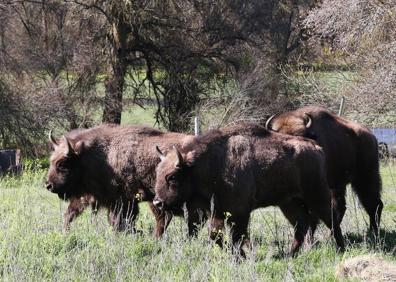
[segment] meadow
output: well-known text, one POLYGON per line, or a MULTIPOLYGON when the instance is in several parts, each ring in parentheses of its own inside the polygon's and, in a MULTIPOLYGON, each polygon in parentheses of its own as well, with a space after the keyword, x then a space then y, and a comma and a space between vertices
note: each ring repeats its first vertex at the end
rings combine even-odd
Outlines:
POLYGON ((346 252, 342 254, 336 253, 335 244, 327 229, 321 224, 315 237, 316 241, 313 246, 306 246, 295 259, 287 257, 286 253, 291 244, 293 228, 288 223, 277 208, 271 207, 254 211, 251 221, 250 231, 253 248, 248 252, 245 260, 238 259, 229 248, 222 250, 208 239, 207 225, 203 227, 197 238, 188 238, 186 225, 183 218, 174 218, 163 238, 159 240, 153 238, 151 234, 154 227, 154 220, 146 204, 141 204, 141 213, 137 222, 138 234, 115 233, 107 222, 106 212, 102 211, 95 217, 88 208, 72 225, 68 234, 62 231, 63 213, 67 204, 42 186, 46 171, 39 168, 32 168, 19 177, 5 177, 0 180, 0 281, 122 281, 126 280, 141 281, 338 281, 334 270, 343 259, 365 254, 375 254, 390 261, 396 261, 396 165, 384 164, 382 168, 384 210, 380 237, 376 239, 366 236, 368 218, 349 188, 348 197, 348 208, 342 226, 347 245, 346 252))

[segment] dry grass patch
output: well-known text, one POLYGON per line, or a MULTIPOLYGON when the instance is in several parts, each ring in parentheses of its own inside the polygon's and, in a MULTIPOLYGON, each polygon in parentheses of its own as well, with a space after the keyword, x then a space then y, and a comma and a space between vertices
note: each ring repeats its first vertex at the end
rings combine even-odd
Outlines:
POLYGON ((347 259, 341 262, 337 267, 336 276, 340 278, 356 278, 363 281, 396 281, 396 264, 393 262, 389 262, 382 258, 377 255, 368 254, 347 259))

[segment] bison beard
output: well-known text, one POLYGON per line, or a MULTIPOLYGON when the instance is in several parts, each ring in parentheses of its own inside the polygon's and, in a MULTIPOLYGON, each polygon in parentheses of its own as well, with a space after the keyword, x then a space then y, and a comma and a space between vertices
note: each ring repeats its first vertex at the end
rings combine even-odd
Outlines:
MULTIPOLYGON (((48 190, 57 194, 61 198, 70 201, 64 216, 64 229, 68 230, 71 222, 83 212, 86 207, 91 206, 95 211, 101 208, 107 209, 109 222, 113 225, 116 230, 134 230, 134 222, 139 212, 138 201, 151 201, 154 196, 153 192, 155 171, 155 167, 159 160, 153 147, 158 144, 162 144, 162 148, 166 148, 183 141, 188 135, 173 133, 165 133, 151 128, 138 126, 120 126, 104 124, 90 129, 79 129, 70 132, 59 140, 55 140, 50 132, 50 140, 55 148, 50 159, 50 164, 46 184, 48 190)), ((161 236, 173 215, 160 212, 151 204, 149 204, 156 218, 157 224, 155 231, 155 236, 161 236)))
POLYGON ((266 125, 267 129, 282 133, 299 136, 303 136, 314 140, 322 147, 325 154, 327 162, 328 180, 333 200, 335 203, 341 222, 346 210, 345 193, 347 184, 351 183, 354 190, 370 218, 370 230, 376 235, 378 235, 380 221, 383 204, 381 200, 381 180, 379 170, 379 163, 378 146, 376 138, 367 128, 356 123, 337 116, 321 107, 310 106, 273 116, 267 120, 266 125))
POLYGON ((196 212, 197 206, 211 216, 210 229, 210 237, 222 246, 222 232, 227 216, 227 223, 231 225, 232 242, 242 255, 241 241, 248 238, 247 230, 251 211, 257 208, 273 205, 279 206, 286 217, 295 228, 294 240, 291 250, 292 255, 296 254, 302 244, 312 219, 311 215, 322 220, 333 232, 338 248, 343 251, 344 245, 339 222, 331 220, 338 217, 332 211, 330 193, 326 179, 325 162, 322 150, 313 142, 303 138, 269 132, 263 127, 245 124, 218 131, 213 131, 193 139, 165 155, 158 151, 161 161, 156 168, 155 203, 158 207, 166 210, 178 206, 181 202, 185 202, 189 214, 196 212))

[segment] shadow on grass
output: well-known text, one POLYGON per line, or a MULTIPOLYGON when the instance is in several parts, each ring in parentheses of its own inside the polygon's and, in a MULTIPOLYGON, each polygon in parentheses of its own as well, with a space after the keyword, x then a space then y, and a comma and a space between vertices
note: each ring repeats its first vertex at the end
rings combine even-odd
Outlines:
MULTIPOLYGON (((345 245, 353 248, 364 248, 379 252, 384 252, 389 254, 396 255, 396 230, 387 230, 381 229, 379 237, 375 237, 370 231, 365 234, 353 233, 344 233, 345 245)), ((258 247, 263 244, 267 245, 268 247, 267 251, 262 255, 258 255, 258 260, 266 258, 268 250, 271 249, 271 259, 280 260, 291 258, 289 251, 293 240, 289 238, 282 240, 273 240, 269 243, 263 236, 257 236, 252 239, 258 247)), ((301 256, 304 252, 308 252, 312 250, 319 249, 328 244, 328 240, 331 240, 332 246, 336 251, 336 244, 329 233, 327 239, 314 241, 313 245, 307 247, 306 245, 298 252, 297 256, 301 256)))
POLYGON ((359 247, 364 245, 374 250, 380 250, 386 252, 390 252, 394 254, 396 253, 396 230, 385 230, 381 229, 378 237, 374 236, 371 232, 364 235, 355 233, 346 233, 344 236, 346 243, 355 247, 359 247))
MULTIPOLYGON (((292 256, 288 253, 283 251, 279 251, 279 252, 274 254, 272 257, 272 259, 277 260, 282 260, 290 258, 292 258, 292 256)), ((298 254, 297 254, 298 256, 301 252, 298 254)))
MULTIPOLYGON (((393 254, 391 255, 396 255, 396 230, 386 230, 380 229, 380 235, 376 238, 372 233, 367 232, 367 234, 349 233, 344 234, 344 238, 346 245, 356 248, 361 248, 365 247, 375 251, 378 251, 393 254)), ((275 242, 275 245, 278 247, 276 253, 272 257, 273 259, 280 260, 290 257, 288 253, 284 248, 285 244, 280 244, 281 246, 276 245, 280 242, 275 242)), ((319 241, 315 241, 313 245, 309 249, 317 249, 322 247, 326 242, 319 241)), ((300 255, 303 251, 301 249, 299 253, 300 255)), ((335 242, 333 242, 334 246, 335 248, 335 242)))

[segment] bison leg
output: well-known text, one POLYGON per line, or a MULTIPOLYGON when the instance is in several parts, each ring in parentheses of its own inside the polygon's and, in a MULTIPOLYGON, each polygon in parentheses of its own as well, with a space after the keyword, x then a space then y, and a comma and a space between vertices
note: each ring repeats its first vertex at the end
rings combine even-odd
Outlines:
POLYGON ((156 222, 156 226, 154 232, 154 237, 158 238, 162 237, 163 234, 167 228, 173 216, 171 212, 164 212, 160 211, 154 206, 152 202, 151 203, 150 201, 149 206, 155 217, 156 222))
POLYGON ((231 221, 233 224, 231 229, 233 248, 233 250, 236 251, 244 258, 246 257, 243 247, 245 242, 247 243, 248 241, 248 226, 249 222, 250 214, 246 214, 248 215, 237 217, 233 217, 232 216, 231 221))
POLYGON ((70 200, 67 210, 64 214, 64 220, 63 229, 65 232, 69 230, 71 222, 77 218, 89 205, 93 205, 96 204, 92 202, 86 197, 75 197, 70 200))
POLYGON ((346 189, 345 185, 338 185, 336 186, 330 190, 332 199, 333 207, 335 210, 337 214, 337 218, 339 223, 341 223, 346 211, 346 202, 345 195, 346 189))
POLYGON ((108 212, 108 220, 110 225, 114 227, 114 229, 118 229, 116 227, 118 223, 118 213, 113 209, 109 209, 108 212))
POLYGON ((307 238, 307 241, 309 245, 312 245, 314 242, 314 235, 317 228, 317 226, 319 222, 319 220, 317 216, 311 213, 310 212, 309 227, 307 238))
POLYGON ((134 228, 135 221, 139 211, 138 203, 135 201, 127 201, 118 203, 109 209, 108 217, 109 223, 113 226, 116 231, 126 231, 135 232, 135 226, 134 228))
POLYGON ((294 235, 294 240, 290 252, 290 256, 295 256, 299 250, 304 241, 305 236, 308 230, 310 221, 310 217, 305 207, 301 201, 293 200, 289 202, 280 206, 282 212, 288 220, 294 227, 295 230, 294 235))
POLYGON ((192 209, 194 210, 190 210, 188 216, 188 228, 189 236, 197 236, 199 231, 199 227, 204 223, 206 222, 207 218, 206 214, 201 210, 199 209, 192 209))
MULTIPOLYGON (((340 224, 337 220, 332 220, 332 218, 334 218, 337 216, 335 212, 333 212, 333 215, 324 215, 320 217, 328 228, 331 230, 336 242, 338 249, 340 252, 344 252, 345 248, 343 236, 341 231, 340 224)), ((329 212, 330 214, 332 213, 330 212, 329 212)))
POLYGON ((190 201, 187 205, 187 216, 188 228, 189 236, 197 236, 199 231, 199 229, 202 225, 204 223, 207 221, 207 216, 205 212, 201 209, 206 206, 203 202, 198 199, 194 199, 196 200, 190 201))
POLYGON ((344 243, 343 237, 340 226, 339 215, 337 211, 333 206, 329 195, 326 188, 326 190, 316 192, 315 197, 306 197, 306 203, 308 207, 314 214, 320 218, 331 231, 334 237, 339 251, 343 252, 345 248, 344 243))
POLYGON ((211 218, 210 227, 210 239, 214 240, 216 244, 220 246, 222 249, 223 245, 223 237, 224 223, 224 219, 220 217, 215 216, 211 218))
POLYGON ((381 198, 381 179, 379 170, 378 151, 378 145, 374 138, 365 136, 367 138, 360 138, 358 159, 356 164, 357 166, 355 175, 353 175, 352 186, 358 196, 360 201, 368 214, 370 218, 370 231, 374 232, 374 234, 378 236, 378 232, 383 205, 381 198))
POLYGON ((380 223, 381 215, 383 207, 383 202, 381 201, 380 188, 380 184, 374 185, 370 185, 370 182, 364 184, 361 180, 352 182, 352 186, 357 194, 359 199, 370 218, 370 225, 369 230, 377 236, 380 223))

